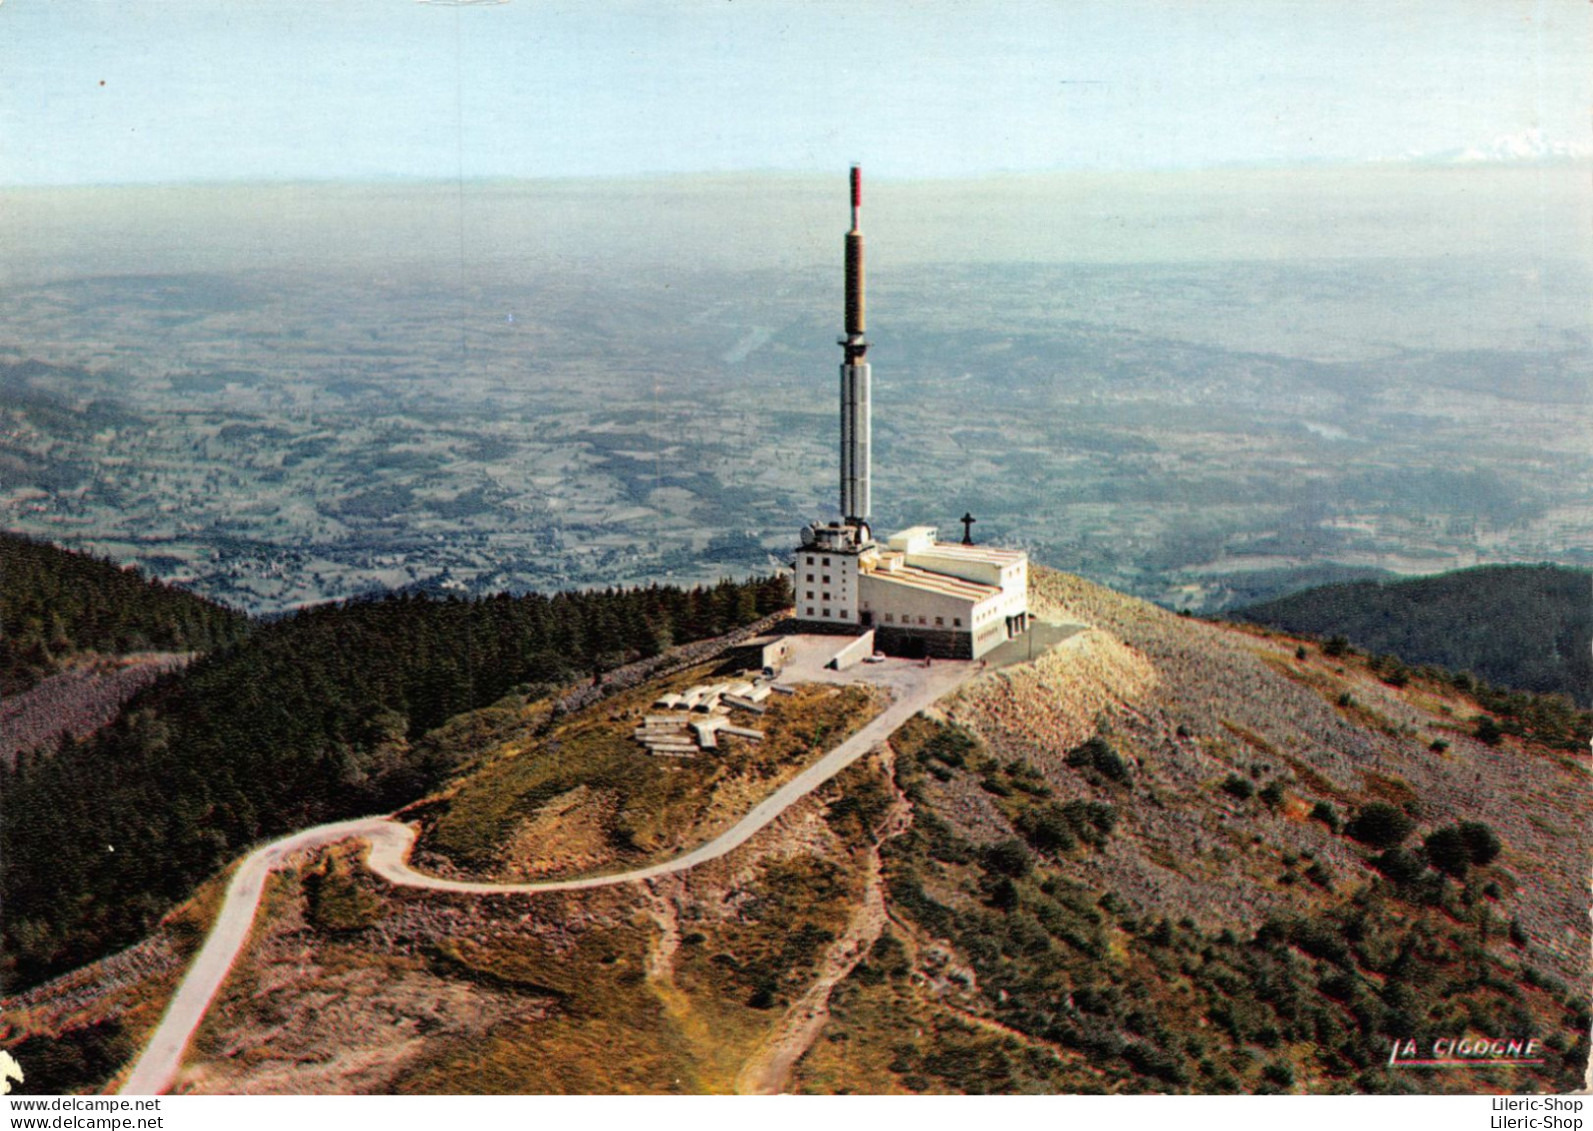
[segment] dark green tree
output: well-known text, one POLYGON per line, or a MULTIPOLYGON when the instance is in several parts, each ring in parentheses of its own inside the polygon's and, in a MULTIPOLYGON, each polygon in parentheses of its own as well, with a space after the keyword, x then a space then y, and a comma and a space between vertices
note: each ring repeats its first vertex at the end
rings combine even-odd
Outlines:
POLYGON ((1415 828, 1415 822, 1402 810, 1386 802, 1372 802, 1361 809, 1345 827, 1346 834, 1370 847, 1381 849, 1394 848, 1408 838, 1415 828))

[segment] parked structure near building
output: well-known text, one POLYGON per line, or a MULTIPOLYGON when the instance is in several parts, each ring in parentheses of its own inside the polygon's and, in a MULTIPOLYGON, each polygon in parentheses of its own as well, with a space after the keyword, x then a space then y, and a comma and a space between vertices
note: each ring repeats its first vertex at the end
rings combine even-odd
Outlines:
POLYGON ((655 714, 647 714, 633 732, 633 738, 655 756, 684 757, 718 749, 717 735, 732 735, 761 742, 765 735, 759 730, 732 724, 730 711, 736 709, 760 716, 765 710, 763 704, 772 691, 767 679, 760 678, 693 686, 681 692, 665 694, 651 704, 655 714))

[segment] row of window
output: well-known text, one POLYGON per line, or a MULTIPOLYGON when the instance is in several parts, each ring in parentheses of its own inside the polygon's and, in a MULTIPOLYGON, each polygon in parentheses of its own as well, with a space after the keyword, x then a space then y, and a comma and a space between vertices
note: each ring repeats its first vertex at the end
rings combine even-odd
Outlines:
MULTIPOLYGON (((809 617, 819 616, 823 618, 831 618, 831 607, 807 605, 804 614, 809 617)), ((906 626, 914 626, 914 616, 904 614, 899 622, 906 626)), ((896 624, 895 614, 887 612, 883 614, 883 623, 896 624)), ((933 622, 936 627, 945 628, 945 617, 936 615, 933 622)), ((916 625, 928 627, 928 617, 921 615, 916 617, 916 625)), ((960 629, 963 625, 960 617, 952 617, 952 627, 960 629)), ((981 639, 986 638, 993 629, 979 633, 981 639)), ((830 600, 830 594, 827 592, 822 595, 824 600, 830 600)), ((805 596, 811 600, 815 595, 809 591, 805 596)), ((836 615, 843 617, 847 615, 844 609, 836 615)))
MULTIPOLYGON (((815 579, 814 574, 808 573, 805 579, 808 583, 812 583, 815 579)), ((830 575, 824 574, 822 578, 823 583, 828 584, 831 580, 830 575)))
MULTIPOLYGON (((937 627, 945 627, 945 618, 941 616, 936 616, 933 621, 937 627)), ((909 615, 903 615, 900 623, 907 625, 913 625, 913 617, 909 615)), ((895 623, 893 614, 887 611, 883 617, 885 623, 895 623)), ((961 617, 953 617, 952 621, 953 627, 958 628, 962 627, 961 617)), ((927 618, 923 616, 917 616, 917 624, 921 626, 927 626, 927 618)))
MULTIPOLYGON (((815 564, 815 557, 809 554, 806 558, 806 564, 811 566, 815 564)), ((821 564, 826 567, 830 566, 831 562, 830 557, 823 557, 821 564)))
POLYGON ((1015 602, 1009 599, 988 607, 976 616, 975 623, 979 624, 998 616, 1005 616, 1006 612, 1015 602))
MULTIPOLYGON (((814 591, 809 590, 805 594, 806 599, 813 600, 815 596, 814 591)), ((824 591, 822 596, 822 600, 828 601, 832 598, 830 592, 824 591)))

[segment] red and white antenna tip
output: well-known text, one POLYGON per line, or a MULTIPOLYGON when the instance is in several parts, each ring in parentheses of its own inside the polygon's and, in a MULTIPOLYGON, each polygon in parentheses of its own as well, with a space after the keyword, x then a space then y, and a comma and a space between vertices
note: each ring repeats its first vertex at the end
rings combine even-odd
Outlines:
POLYGON ((861 204, 861 173, 860 166, 852 165, 850 175, 852 205, 853 209, 858 209, 861 204))

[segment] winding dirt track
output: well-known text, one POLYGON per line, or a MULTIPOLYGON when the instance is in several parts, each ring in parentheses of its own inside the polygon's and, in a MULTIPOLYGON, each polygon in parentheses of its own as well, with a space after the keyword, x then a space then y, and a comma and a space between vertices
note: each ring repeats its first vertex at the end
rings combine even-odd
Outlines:
MULTIPOLYGON (((875 830, 875 839, 866 852, 866 879, 861 903, 838 939, 830 946, 820 963, 819 975, 805 993, 792 1005, 762 1045, 754 1052, 735 1079, 738 1094, 768 1095, 781 1093, 789 1083, 795 1065, 809 1049, 830 1017, 829 1002, 835 987, 852 972, 881 935, 887 921, 884 872, 880 844, 910 828, 912 805, 899 788, 894 788, 895 798, 886 820, 875 830)), ((887 774, 893 774, 895 753, 886 746, 887 774)))
MULTIPOLYGON (((490 895, 567 891, 632 883, 680 872, 728 854, 776 819, 781 813, 887 738, 901 723, 981 670, 973 663, 945 662, 926 668, 894 660, 870 673, 871 681, 890 687, 896 698, 881 714, 750 811, 742 820, 718 837, 672 860, 627 872, 570 880, 502 884, 449 880, 416 872, 406 862, 417 835, 415 828, 386 817, 359 818, 303 830, 257 849, 244 860, 228 887, 225 900, 207 940, 179 986, 162 1019, 120 1090, 120 1094, 155 1095, 171 1088, 187 1046, 248 939, 267 876, 293 854, 348 839, 362 838, 370 845, 368 867, 391 884, 440 891, 490 895)), ((814 672, 816 678, 849 683, 850 678, 814 672)))

